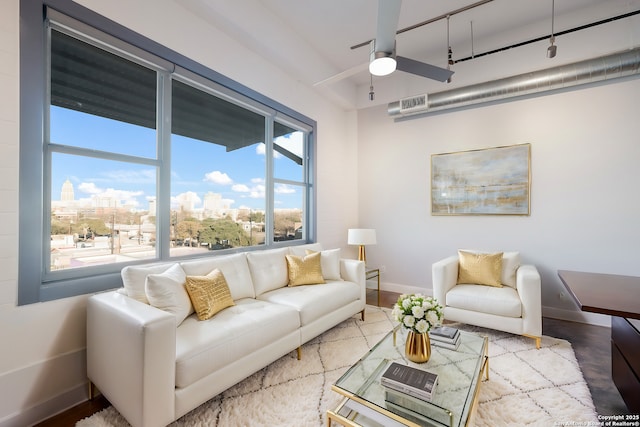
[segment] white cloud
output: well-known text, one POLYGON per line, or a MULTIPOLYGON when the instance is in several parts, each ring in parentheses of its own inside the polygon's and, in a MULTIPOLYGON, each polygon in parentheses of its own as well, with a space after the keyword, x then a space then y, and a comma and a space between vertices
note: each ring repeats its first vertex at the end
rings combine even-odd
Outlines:
POLYGON ((304 132, 294 132, 294 133, 279 137, 275 138, 274 143, 282 147, 288 151, 299 157, 302 157, 303 153, 304 132))
POLYGON ((275 186, 274 191, 277 194, 292 194, 296 193, 296 189, 293 187, 289 185, 285 184, 279 184, 275 186))
POLYGON ((97 187, 95 183, 91 183, 93 182, 87 183, 83 182, 78 185, 78 190, 81 192, 89 194, 97 194, 101 192, 102 190, 97 187))
POLYGON ((250 188, 244 184, 236 184, 231 187, 233 191, 244 193, 250 192, 250 188))
POLYGON ((205 175, 204 181, 210 182, 221 185, 229 185, 233 183, 233 180, 225 173, 218 171, 213 171, 206 174, 205 175))
POLYGON ((146 169, 142 170, 113 170, 102 173, 101 175, 105 177, 111 182, 118 182, 130 184, 154 184, 156 180, 156 174, 154 169, 146 169))
POLYGON ((181 207, 188 210, 192 209, 200 205, 203 202, 196 192, 188 191, 177 195, 171 198, 171 209, 178 209, 181 207))
POLYGON ((249 196, 251 198, 265 198, 265 186, 263 185, 257 185, 252 188, 250 193, 249 196))
POLYGON ((113 204, 138 206, 139 204, 137 197, 145 195, 142 190, 136 191, 120 190, 112 188, 108 188, 104 189, 99 187, 93 182, 83 182, 78 185, 78 190, 82 193, 90 195, 88 198, 80 198, 79 200, 86 203, 97 204, 99 206, 105 206, 105 204, 110 204, 109 199, 113 201, 113 204))

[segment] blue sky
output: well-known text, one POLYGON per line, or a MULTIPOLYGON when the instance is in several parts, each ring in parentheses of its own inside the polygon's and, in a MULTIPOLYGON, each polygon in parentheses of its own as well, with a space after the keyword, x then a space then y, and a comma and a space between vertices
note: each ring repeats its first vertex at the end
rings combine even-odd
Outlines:
MULTIPOLYGON (((171 194, 172 200, 191 191, 195 200, 201 201, 194 206, 201 207, 204 194, 211 192, 222 194, 223 199, 229 200, 231 208, 248 207, 254 209, 264 209, 265 200, 264 195, 265 161, 264 144, 258 144, 229 152, 223 146, 173 135, 172 140, 172 175, 171 194)), ((62 184, 68 179, 73 183, 76 200, 89 199, 93 197, 108 197, 117 199, 124 203, 133 203, 138 209, 147 210, 149 197, 155 197, 155 169, 151 166, 74 156, 57 153, 53 156, 52 185, 52 200, 59 200, 62 184)), ((155 157, 155 130, 56 107, 51 107, 51 140, 55 143, 115 152, 122 154, 151 158, 155 157)), ((279 185, 276 189, 275 200, 277 208, 301 208, 301 192, 291 186, 279 185)), ((275 155, 277 177, 302 181, 301 167, 283 156, 275 155)), ((301 156, 302 134, 298 132, 288 137, 278 138, 275 142, 301 156)))

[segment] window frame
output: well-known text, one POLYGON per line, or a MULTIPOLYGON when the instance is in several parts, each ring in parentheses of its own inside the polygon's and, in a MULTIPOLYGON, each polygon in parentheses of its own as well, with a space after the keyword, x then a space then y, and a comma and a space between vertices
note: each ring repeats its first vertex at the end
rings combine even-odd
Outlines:
MULTIPOLYGON (((169 255, 170 211, 170 126, 170 90, 172 78, 196 82, 224 98, 230 98, 234 103, 266 115, 265 138, 268 154, 273 148, 273 121, 284 122, 306 133, 305 153, 304 232, 302 239, 285 242, 273 242, 273 200, 274 182, 272 160, 267 156, 266 184, 267 190, 265 211, 267 238, 264 246, 243 247, 215 252, 206 256, 315 242, 316 227, 315 188, 315 154, 316 122, 309 118, 200 64, 97 14, 89 9, 67 0, 20 0, 20 132, 18 282, 18 305, 47 301, 122 287, 120 269, 126 264, 118 263, 97 267, 48 272, 45 263, 50 259, 48 255, 50 234, 51 191, 51 150, 43 146, 47 137, 49 100, 47 93, 49 73, 48 52, 48 37, 43 12, 65 30, 82 34, 93 41, 94 37, 106 44, 107 49, 120 55, 124 52, 134 60, 157 71, 157 157, 148 161, 160 169, 156 185, 158 246, 155 259, 135 262, 139 264, 180 260, 169 255)), ((58 151, 82 152, 82 149, 55 146, 58 151)))

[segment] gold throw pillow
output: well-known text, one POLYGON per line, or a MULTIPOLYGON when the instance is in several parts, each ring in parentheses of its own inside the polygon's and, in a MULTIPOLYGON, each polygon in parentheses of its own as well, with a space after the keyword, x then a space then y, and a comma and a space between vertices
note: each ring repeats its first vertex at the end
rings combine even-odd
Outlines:
POLYGON ((458 284, 475 284, 486 285, 496 287, 502 287, 501 278, 503 253, 477 253, 462 251, 458 251, 459 259, 458 284))
POLYGON ((199 320, 207 320, 223 309, 235 305, 225 278, 223 274, 218 268, 205 276, 187 276, 185 286, 197 314, 199 320))
POLYGON ((321 262, 321 252, 316 252, 302 257, 291 255, 286 255, 289 281, 288 286, 292 287, 300 285, 321 284, 325 283, 322 273, 321 262))

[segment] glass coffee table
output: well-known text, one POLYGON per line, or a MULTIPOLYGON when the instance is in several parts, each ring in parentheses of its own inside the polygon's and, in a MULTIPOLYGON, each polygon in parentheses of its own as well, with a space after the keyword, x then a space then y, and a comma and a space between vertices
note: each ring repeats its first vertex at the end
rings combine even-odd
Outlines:
POLYGON ((363 426, 368 427, 391 426, 442 426, 459 427, 468 425, 473 414, 483 373, 488 381, 488 339, 473 333, 460 331, 461 341, 457 351, 433 345, 429 362, 420 365, 405 359, 404 350, 407 330, 398 326, 386 336, 356 363, 332 386, 332 390, 345 397, 335 410, 327 411, 328 426, 334 421, 344 426, 363 426), (428 402, 408 396, 386 398, 385 389, 380 382, 381 375, 392 361, 423 369, 438 374, 438 383, 432 400, 428 402))

